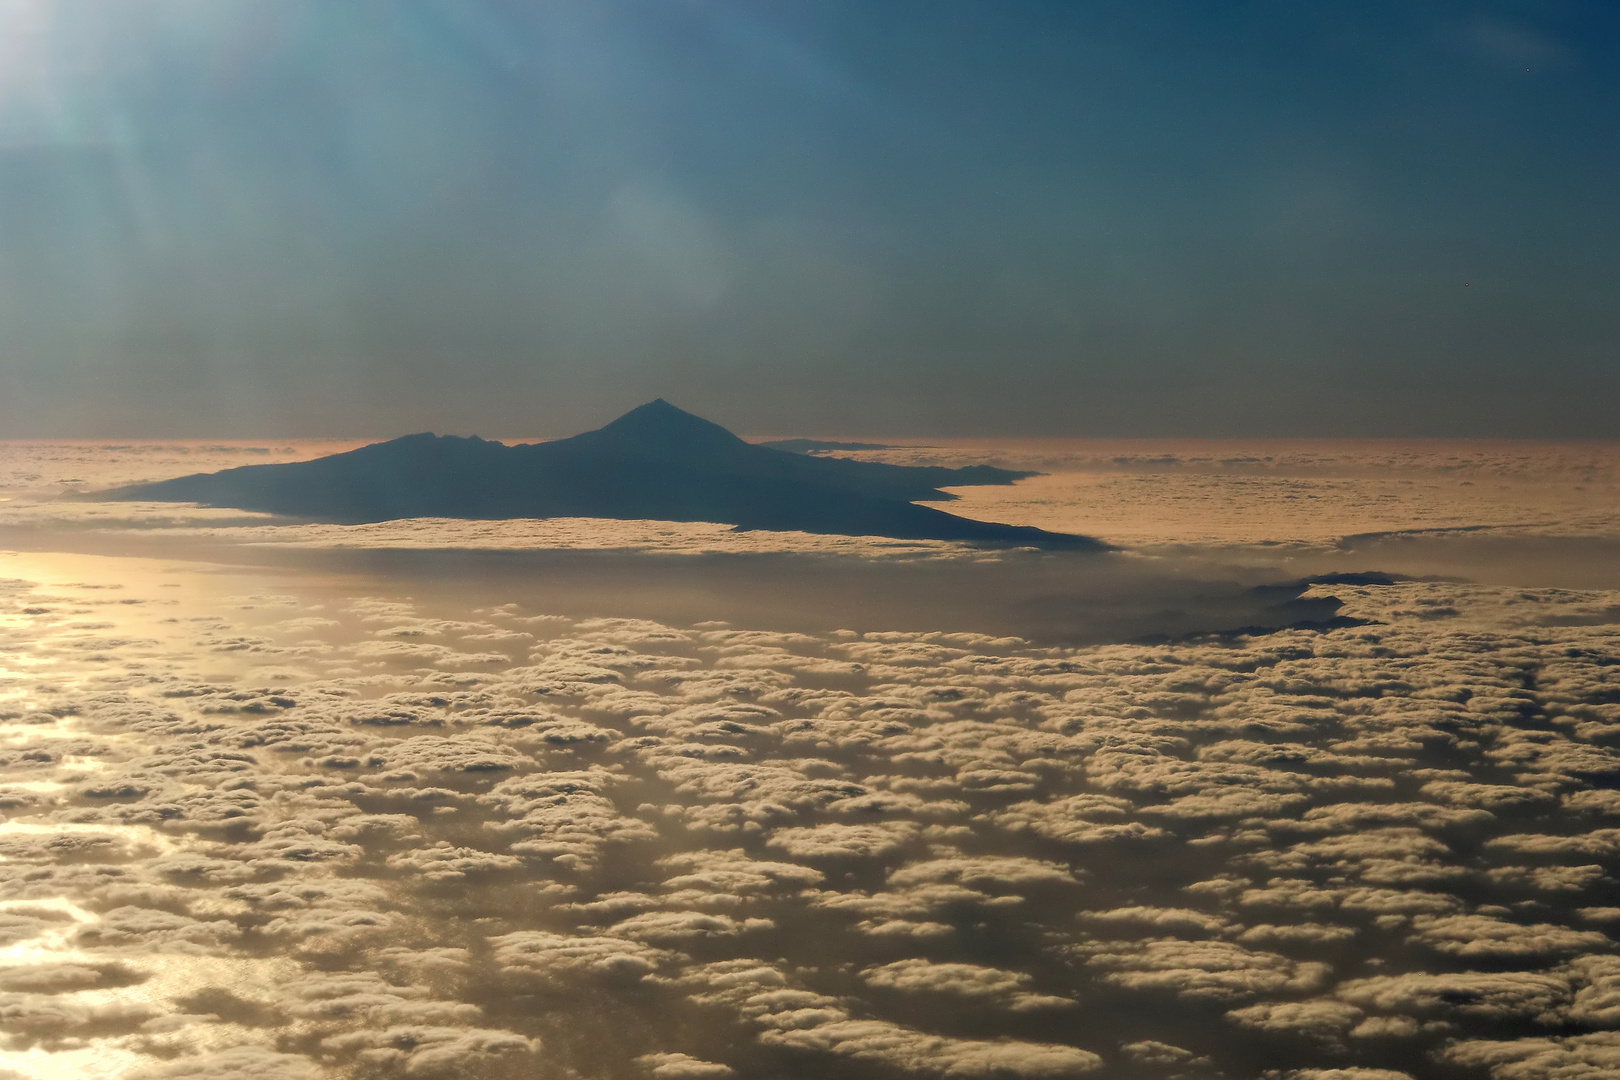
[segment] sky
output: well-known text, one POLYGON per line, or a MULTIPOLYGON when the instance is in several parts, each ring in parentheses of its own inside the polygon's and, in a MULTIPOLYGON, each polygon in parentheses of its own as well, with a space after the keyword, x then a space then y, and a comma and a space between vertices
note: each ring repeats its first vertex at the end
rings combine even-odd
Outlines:
POLYGON ((941 435, 1402 435, 1616 437, 1616 282, 1620 10, 1601 2, 1238 2, 691 0, 310 2, 305 0, 0 0, 0 437, 376 437, 427 429, 494 436, 571 434, 660 395, 744 433, 941 435))

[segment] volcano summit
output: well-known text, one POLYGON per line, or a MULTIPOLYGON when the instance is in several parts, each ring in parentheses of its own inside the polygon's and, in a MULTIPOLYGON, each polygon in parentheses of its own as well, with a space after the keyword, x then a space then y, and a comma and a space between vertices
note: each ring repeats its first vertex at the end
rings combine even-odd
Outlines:
POLYGON ((1070 549, 1100 549, 1106 546, 1092 538, 959 517, 915 502, 953 499, 941 487, 1010 484, 1033 474, 982 466, 964 468, 914 467, 798 454, 747 443, 727 430, 658 399, 635 409, 602 428, 552 442, 510 445, 479 438, 417 434, 306 462, 256 465, 113 489, 85 497, 104 500, 188 502, 349 524, 419 517, 482 519, 577 517, 719 522, 747 529, 946 540, 1070 549))

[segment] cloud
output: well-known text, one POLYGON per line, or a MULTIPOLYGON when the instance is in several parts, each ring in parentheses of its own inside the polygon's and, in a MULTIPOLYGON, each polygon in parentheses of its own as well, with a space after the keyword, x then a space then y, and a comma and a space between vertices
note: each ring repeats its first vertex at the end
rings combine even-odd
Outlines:
POLYGON ((623 814, 605 792, 619 780, 613 773, 597 770, 530 774, 503 780, 478 798, 478 802, 503 816, 485 826, 498 835, 517 838, 510 844, 513 852, 537 856, 577 869, 596 864, 607 846, 653 839, 658 833, 644 820, 623 814))
POLYGON ((992 819, 998 826, 1013 832, 1028 830, 1046 838, 1079 845, 1086 845, 1119 841, 1158 840, 1169 835, 1164 829, 1129 819, 1134 808, 1127 800, 1096 794, 1082 794, 1047 802, 1021 802, 993 815, 992 819))
POLYGON ((1457 1041, 1442 1048, 1436 1055, 1445 1064, 1467 1068, 1485 1069, 1493 1080, 1556 1080, 1613 1075, 1620 1069, 1620 1033, 1603 1032, 1564 1038, 1524 1038, 1512 1040, 1469 1039, 1457 1041))
POLYGON ((1131 990, 1165 992, 1190 999, 1220 1001, 1286 991, 1307 992, 1319 988, 1328 978, 1330 967, 1319 962, 1296 962, 1279 954, 1252 950, 1226 941, 1191 941, 1169 938, 1100 942, 1076 945, 1073 950, 1108 983, 1131 990))
POLYGON ((426 879, 439 882, 464 880, 470 876, 480 876, 521 867, 524 861, 519 858, 466 847, 457 847, 446 841, 439 841, 428 848, 399 853, 388 857, 385 864, 391 869, 407 870, 426 879))
POLYGON ((660 887, 672 897, 711 903, 741 902, 752 897, 789 893, 819 884, 825 877, 821 871, 800 864, 751 859, 740 847, 726 850, 699 851, 663 857, 656 862, 659 869, 679 871, 664 880, 660 887))
POLYGON ((1597 765, 1613 741, 1600 658, 1613 653, 1613 630, 1584 620, 1608 601, 1421 582, 1353 598, 1369 626, 1213 640, 1062 648, 983 633, 809 634, 635 620, 541 620, 457 598, 352 603, 314 592, 294 626, 286 599, 243 588, 220 615, 187 591, 185 604, 97 604, 61 619, 114 625, 69 631, 94 648, 59 647, 20 608, 70 604, 0 589, 0 647, 26 660, 0 672, 0 785, 29 795, 0 826, 0 949, 0 992, 15 1047, 100 1039, 131 1068, 345 1070, 392 1076, 568 1070, 590 1075, 719 1076, 768 1063, 925 1076, 1070 1076, 1116 1069, 1191 1078, 1233 1071, 1233 1046, 1252 1047, 1277 1074, 1433 1070, 1428 1052, 1491 1043, 1492 1069, 1578 1063, 1620 1013, 1606 889, 1616 851, 1597 765), (484 670, 406 658, 372 667, 357 640, 510 653, 484 670), (1102 999, 1130 1013, 1119 1051, 1062 1018, 1102 999))
POLYGON ((1142 906, 1081 912, 1079 918, 1092 926, 1128 928, 1130 932, 1199 933, 1214 935, 1227 934, 1236 929, 1228 920, 1202 912, 1183 908, 1163 908, 1142 906))
POLYGON ((996 1042, 952 1039, 931 1036, 882 1021, 838 1020, 806 1027, 768 1028, 760 1040, 768 1044, 820 1052, 880 1063, 911 1072, 953 1078, 1007 1077, 1024 1078, 1061 1078, 1088 1075, 1103 1064, 1097 1055, 1069 1046, 1008 1040, 996 1042))
POLYGON ((1162 1068, 1189 1065, 1208 1065, 1209 1061, 1181 1047, 1156 1040, 1142 1040, 1122 1045, 1120 1049, 1128 1060, 1141 1066, 1162 1068))
POLYGON ((1019 1012, 1043 1009, 1072 1007, 1075 1003, 1067 998, 1030 993, 1027 988, 1032 979, 1028 974, 969 964, 953 963, 933 963, 920 959, 910 959, 868 968, 861 972, 861 978, 870 986, 907 993, 928 993, 998 1004, 1019 1012))
POLYGON ((1237 940, 1244 944, 1276 945, 1287 944, 1332 944, 1347 941, 1356 937, 1359 931, 1354 927, 1308 922, 1290 924, 1275 924, 1267 923, 1250 926, 1237 936, 1237 940))
POLYGON ((890 872, 888 879, 890 886, 905 888, 913 886, 943 884, 957 884, 968 887, 1072 885, 1077 883, 1075 872, 1066 865, 1052 861, 1012 856, 979 856, 945 855, 933 859, 909 863, 890 872))
POLYGON ((240 934, 235 924, 224 920, 199 920, 164 910, 125 906, 104 913, 99 919, 80 928, 76 936, 87 945, 157 951, 192 952, 220 952, 240 934))
POLYGON ((115 986, 144 981, 144 977, 132 969, 119 964, 102 962, 98 964, 46 962, 0 968, 0 991, 36 994, 55 994, 93 989, 107 985, 115 986))
POLYGON ((1402 1014, 1435 1014, 1445 1017, 1466 1017, 1503 1021, 1531 1021, 1544 1024, 1559 1024, 1572 998, 1568 980, 1557 975, 1532 972, 1467 972, 1417 973, 1356 979, 1341 983, 1335 990, 1335 997, 1365 1009, 1402 1014))
POLYGON ((479 1075, 499 1059, 532 1057, 540 1050, 539 1040, 502 1030, 408 1024, 343 1033, 327 1037, 321 1044, 324 1049, 342 1054, 351 1054, 366 1066, 373 1068, 399 1067, 406 1076, 479 1075))
POLYGON ((733 961, 705 965, 688 971, 678 982, 694 992, 694 1000, 731 1006, 755 1025, 764 1044, 879 1063, 908 1072, 945 1077, 1010 1077, 1051 1078, 1077 1076, 1092 1072, 1103 1063, 1098 1055, 1070 1046, 1011 1040, 988 1041, 955 1039, 925 1033, 892 1022, 852 1018, 833 998, 794 988, 780 971, 768 964, 733 961))
POLYGON ((634 1060, 655 1080, 723 1080, 736 1074, 733 1069, 723 1064, 703 1060, 681 1053, 670 1052, 641 1055, 634 1060))
POLYGON ((1553 802, 1555 798, 1550 793, 1536 789, 1505 785, 1474 783, 1457 780, 1436 780, 1424 785, 1420 790, 1423 795, 1458 806, 1476 807, 1489 811, 1540 809, 1553 802))
POLYGON ((1487 957, 1497 958, 1547 956, 1609 947, 1609 937, 1599 932, 1572 930, 1548 924, 1517 924, 1481 915, 1456 915, 1452 916, 1418 916, 1411 921, 1414 933, 1408 940, 1450 955, 1466 958, 1487 957))
POLYGON ((1264 1003, 1228 1011, 1225 1016, 1236 1025, 1249 1030, 1307 1036, 1326 1043, 1335 1044, 1364 1017, 1362 1010, 1346 1003, 1329 999, 1313 999, 1308 1001, 1264 1003))
POLYGON ((232 1080, 237 1077, 246 1080, 314 1080, 322 1074, 321 1068, 309 1058, 298 1055, 275 1052, 262 1047, 242 1046, 219 1052, 193 1056, 167 1064, 135 1070, 127 1075, 130 1080, 232 1080))
POLYGON ((608 929, 608 933, 637 940, 664 943, 678 943, 704 939, 733 937, 744 932, 770 929, 774 925, 770 920, 758 919, 737 920, 725 915, 691 911, 656 911, 633 916, 616 923, 608 929))
POLYGON ((1593 1027, 1607 1027, 1620 1022, 1620 957, 1604 955, 1589 955, 1570 961, 1564 968, 1577 988, 1568 1015, 1572 1022, 1593 1027))
POLYGON ((571 976, 583 975, 615 981, 637 981, 655 972, 672 954, 645 944, 620 937, 581 937, 538 931, 516 931, 489 939, 494 961, 503 972, 514 975, 532 975, 555 985, 565 986, 571 976))
POLYGON ((871 825, 851 825, 832 823, 807 827, 777 829, 772 834, 768 844, 798 858, 880 858, 896 854, 916 839, 921 829, 916 823, 908 821, 893 821, 871 825))
POLYGON ((1487 841, 1487 848, 1523 856, 1557 857, 1570 856, 1593 858, 1611 857, 1620 852, 1620 829, 1598 829, 1578 835, 1528 834, 1521 833, 1498 836, 1487 841))

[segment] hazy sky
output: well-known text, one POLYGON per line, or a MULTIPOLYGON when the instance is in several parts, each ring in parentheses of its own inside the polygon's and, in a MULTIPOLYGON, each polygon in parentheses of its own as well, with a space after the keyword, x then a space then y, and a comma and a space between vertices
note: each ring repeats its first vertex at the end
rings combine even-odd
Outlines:
POLYGON ((1618 435, 1620 180, 1620 9, 1608 2, 1033 0, 443 0, 0 0, 0 435, 386 435, 427 428, 498 435, 570 433, 659 395, 747 433, 1618 435))

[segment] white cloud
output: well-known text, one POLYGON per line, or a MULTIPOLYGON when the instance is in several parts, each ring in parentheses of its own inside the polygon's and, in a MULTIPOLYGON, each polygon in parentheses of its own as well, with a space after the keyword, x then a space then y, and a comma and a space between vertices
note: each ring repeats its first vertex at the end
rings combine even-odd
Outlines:
POLYGON ((736 1074, 729 1066, 692 1057, 683 1053, 670 1052, 641 1055, 634 1060, 655 1080, 723 1080, 736 1074))
POLYGON ((24 1040, 102 1040, 134 1069, 303 1079, 315 1067, 422 1076, 532 1071, 535 1038, 549 1069, 667 1079, 719 1077, 771 1060, 931 1076, 1070 1076, 1105 1071, 1103 1034, 1061 1020, 1107 998, 1131 1012, 1119 1068, 1192 1078, 1215 1074, 1240 1039, 1284 1076, 1425 1075, 1433 1048, 1504 1080, 1604 1070, 1602 1035, 1620 1013, 1606 893, 1617 845, 1604 792, 1613 684, 1589 658, 1614 652, 1605 600, 1419 582, 1353 594, 1355 610, 1383 625, 1225 640, 1067 648, 983 635, 794 633, 606 619, 578 623, 454 600, 287 598, 243 587, 218 611, 188 591, 186 603, 117 604, 118 590, 0 590, 0 787, 9 817, 0 834, 0 978, 11 1033, 24 1040), (378 655, 377 644, 446 649, 378 655), (506 654, 482 669, 464 657, 506 654))
POLYGON ((1330 969, 1324 963, 1296 962, 1276 953, 1251 950, 1227 941, 1188 941, 1170 937, 1141 940, 1098 942, 1075 946, 1076 952, 1110 984, 1129 989, 1166 992, 1190 999, 1221 1001, 1285 991, 1306 992, 1319 988, 1327 979, 1330 969))
POLYGON ((1470 1039, 1457 1041, 1442 1048, 1437 1056, 1448 1065, 1485 1069, 1493 1080, 1594 1080, 1620 1072, 1620 1033, 1603 1032, 1564 1038, 1524 1038, 1513 1040, 1470 1039))
POLYGON ((1032 978, 1028 974, 964 963, 934 963, 920 959, 910 959, 868 968, 861 972, 862 979, 871 986, 908 993, 930 993, 1002 1005, 1017 1012, 1070 1007, 1075 1003, 1067 998, 1032 993, 1028 988, 1032 978))

